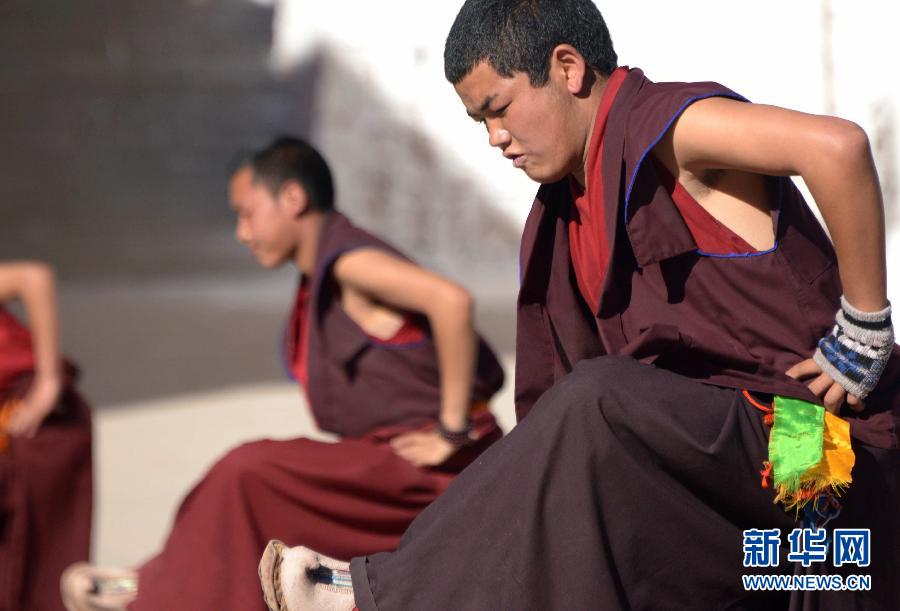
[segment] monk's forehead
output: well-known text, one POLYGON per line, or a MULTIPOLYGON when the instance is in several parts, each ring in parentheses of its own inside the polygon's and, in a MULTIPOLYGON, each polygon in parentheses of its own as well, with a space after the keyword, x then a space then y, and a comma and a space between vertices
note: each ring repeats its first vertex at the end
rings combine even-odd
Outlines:
POLYGON ((485 112, 493 101, 510 91, 517 83, 516 77, 504 77, 498 74, 495 69, 486 62, 482 61, 476 64, 470 72, 455 85, 455 90, 470 114, 479 114, 485 112))
POLYGON ((254 178, 254 173, 252 167, 248 164, 239 167, 231 176, 231 182, 237 184, 249 184, 253 182, 254 178))
POLYGON ((238 169, 230 178, 228 187, 230 204, 234 208, 239 207, 245 200, 252 189, 254 184, 254 176, 252 170, 249 166, 245 166, 238 169))

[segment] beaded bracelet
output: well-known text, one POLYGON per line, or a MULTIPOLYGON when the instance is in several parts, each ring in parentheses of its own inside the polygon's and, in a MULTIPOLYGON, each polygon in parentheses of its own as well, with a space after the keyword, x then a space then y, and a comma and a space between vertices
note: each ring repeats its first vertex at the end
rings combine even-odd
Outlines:
POLYGON ((459 431, 449 431, 439 419, 438 421, 437 432, 443 439, 455 447, 462 447, 470 444, 475 441, 471 436, 472 429, 471 422, 467 420, 465 427, 459 431))

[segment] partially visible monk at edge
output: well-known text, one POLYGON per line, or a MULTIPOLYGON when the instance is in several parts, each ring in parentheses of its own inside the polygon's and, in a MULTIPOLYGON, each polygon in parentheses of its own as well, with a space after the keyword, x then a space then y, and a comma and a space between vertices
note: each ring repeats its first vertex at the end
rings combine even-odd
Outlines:
POLYGON ((342 437, 336 444, 302 438, 284 441, 263 440, 242 445, 222 457, 184 500, 161 552, 136 569, 103 569, 84 564, 73 567, 61 588, 69 609, 79 611, 97 608, 145 611, 264 611, 257 573, 258 560, 270 538, 274 549, 303 544, 346 560, 360 554, 393 549, 410 522, 448 487, 457 474, 502 434, 486 404, 503 384, 503 371, 494 353, 473 329, 473 302, 466 289, 413 263, 392 246, 361 229, 336 210, 330 169, 320 154, 307 142, 286 136, 250 157, 231 174, 229 185, 230 204, 237 217, 236 237, 267 270, 291 263, 300 271, 300 281, 283 339, 286 367, 302 387, 318 427, 342 437))
POLYGON ((57 590, 61 574, 68 564, 88 559, 90 551, 92 496, 91 420, 89 407, 75 389, 76 368, 61 357, 54 272, 47 264, 30 261, 0 262, 0 611, 58 611, 63 609, 57 590), (27 317, 28 327, 3 306, 14 301, 21 302, 27 317))

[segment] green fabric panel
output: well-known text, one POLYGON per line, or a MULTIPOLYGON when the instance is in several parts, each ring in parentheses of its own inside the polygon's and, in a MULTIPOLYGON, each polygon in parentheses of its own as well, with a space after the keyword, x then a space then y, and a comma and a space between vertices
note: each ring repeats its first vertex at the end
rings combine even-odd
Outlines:
POLYGON ((768 448, 775 487, 785 484, 792 488, 799 487, 800 478, 806 471, 819 463, 823 456, 824 408, 815 404, 792 398, 776 396, 774 403, 774 423, 771 431, 768 448))

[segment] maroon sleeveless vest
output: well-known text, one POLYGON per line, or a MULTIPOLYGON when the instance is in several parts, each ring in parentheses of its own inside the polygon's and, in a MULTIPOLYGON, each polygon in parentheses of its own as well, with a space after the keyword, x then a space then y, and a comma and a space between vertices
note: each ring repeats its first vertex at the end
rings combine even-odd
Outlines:
MULTIPOLYGON (((328 215, 322 226, 318 247, 316 268, 310 279, 311 286, 308 337, 308 399, 317 422, 322 429, 344 436, 359 436, 379 427, 398 425, 416 426, 437 420, 441 404, 439 368, 435 347, 426 320, 424 338, 414 343, 401 345, 383 344, 369 337, 343 310, 337 285, 331 273, 331 268, 339 256, 357 248, 366 247, 382 249, 396 256, 406 258, 390 245, 351 224, 345 216, 336 212, 328 215)), ((479 338, 477 367, 472 396, 473 401, 487 401, 501 388, 504 378, 503 371, 495 355, 483 339, 479 338)))
MULTIPOLYGON (((597 312, 590 312, 577 292, 569 251, 567 226, 571 195, 566 180, 540 187, 524 230, 521 251, 522 280, 518 304, 516 399, 518 417, 525 416, 538 397, 579 360, 606 354, 630 356, 707 384, 789 396, 819 402, 804 385, 783 374, 790 366, 812 355, 820 338, 833 326, 841 290, 834 251, 828 238, 788 177, 767 177, 776 242, 772 249, 749 255, 713 255, 699 250, 647 154, 689 104, 709 96, 744 98, 716 83, 652 83, 637 69, 631 69, 613 105, 605 133, 603 157, 605 220, 612 251, 597 312)), ((854 436, 874 446, 896 448, 900 408, 900 347, 895 347, 894 354, 862 417, 848 414, 854 436)))

